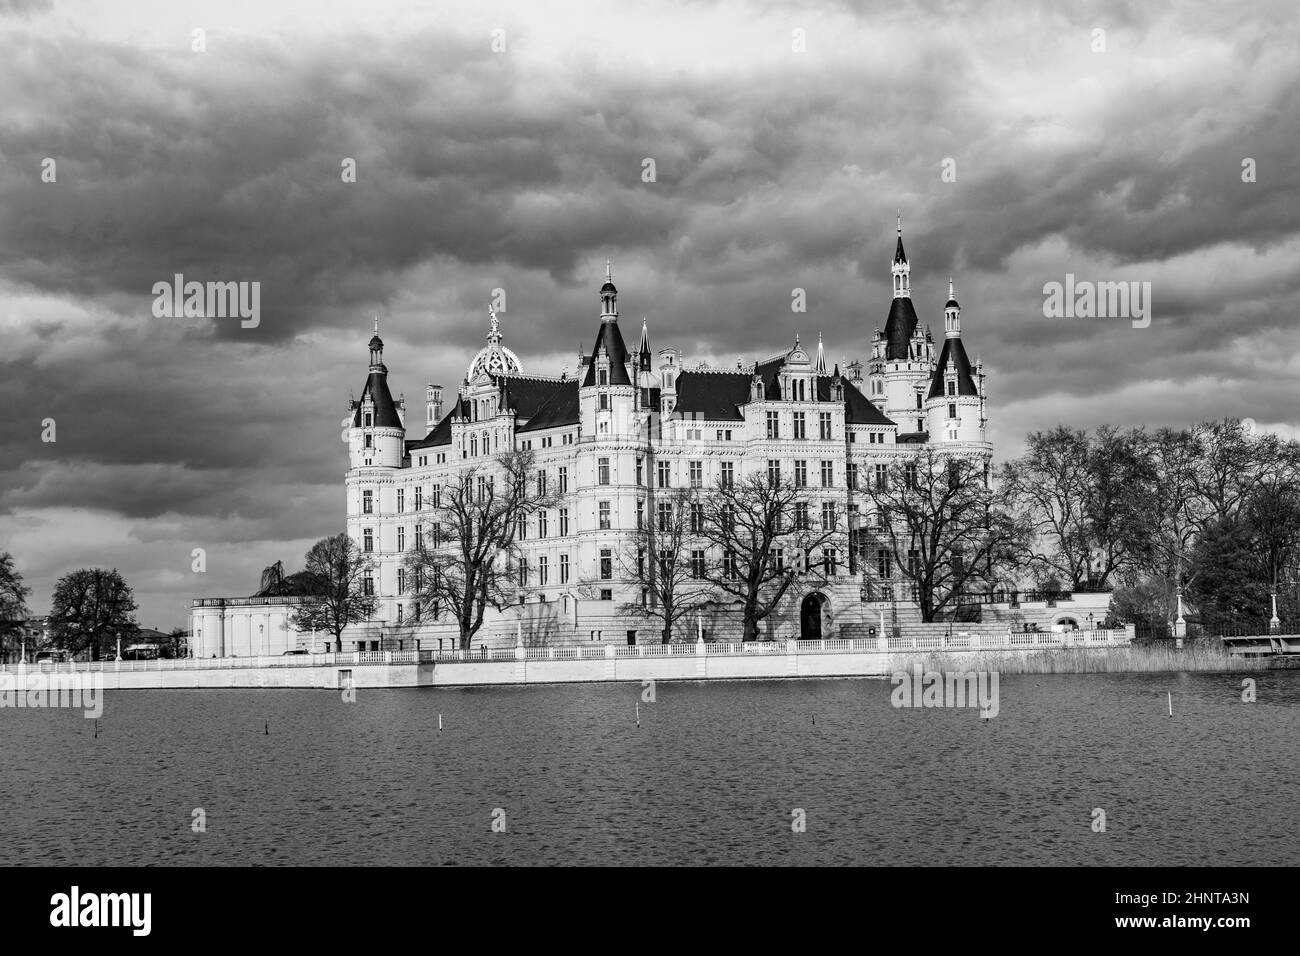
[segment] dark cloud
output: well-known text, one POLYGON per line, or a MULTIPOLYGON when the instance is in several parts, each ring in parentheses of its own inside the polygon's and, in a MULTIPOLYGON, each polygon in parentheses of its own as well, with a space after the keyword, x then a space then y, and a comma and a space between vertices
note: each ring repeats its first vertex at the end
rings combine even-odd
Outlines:
MULTIPOLYGON (((894 212, 902 207, 921 321, 940 329, 948 276, 955 276, 969 350, 988 365, 994 437, 1011 454, 1026 430, 1064 421, 1181 423, 1229 414, 1291 424, 1300 393, 1287 357, 1296 353, 1300 183, 1293 114, 1300 78, 1295 26, 1281 3, 1253 15, 1194 1, 1159 10, 1107 2, 1068 11, 1014 4, 754 4, 727 30, 715 4, 693 4, 648 38, 604 22, 590 40, 616 52, 550 44, 564 33, 496 11, 411 25, 269 30, 224 23, 210 32, 208 52, 55 24, 47 4, 9 2, 0 50, 0 326, 7 335, 0 370, 0 506, 5 536, 38 550, 40 516, 75 507, 114 518, 124 562, 149 575, 148 548, 184 555, 192 538, 294 561, 287 549, 341 526, 343 455, 337 432, 349 391, 362 385, 370 314, 382 313, 394 385, 418 406, 425 381, 455 385, 485 332, 484 311, 494 288, 507 290, 506 340, 532 370, 554 373, 593 337, 603 261, 612 257, 628 326, 647 315, 653 343, 729 365, 823 333, 831 359, 863 357, 887 313, 894 212), (1065 276, 1153 282, 1155 321, 1142 331, 1121 320, 1044 319, 1042 285, 1065 276), (154 320, 150 287, 180 271, 189 279, 261 281, 262 325, 243 330, 236 319, 154 320), (510 22, 516 54, 492 55, 485 37, 496 22, 510 22), (809 53, 780 55, 794 25, 808 26, 809 53), (807 290, 808 314, 790 313, 792 288, 807 290), (1107 29, 1107 53, 1088 50, 1094 28, 1107 29), (56 444, 39 440, 45 417, 59 422, 56 444), (1241 182, 1242 158, 1258 163, 1258 183, 1241 182), (58 161, 57 184, 40 181, 45 157, 58 161), (358 182, 340 181, 343 158, 357 160, 358 182), (957 182, 940 180, 944 159, 957 161, 957 182), (644 159, 655 160, 657 182, 641 181, 644 159)), ((50 550, 25 557, 42 591, 59 569, 50 550)), ((152 593, 178 607, 194 582, 159 578, 152 593)))

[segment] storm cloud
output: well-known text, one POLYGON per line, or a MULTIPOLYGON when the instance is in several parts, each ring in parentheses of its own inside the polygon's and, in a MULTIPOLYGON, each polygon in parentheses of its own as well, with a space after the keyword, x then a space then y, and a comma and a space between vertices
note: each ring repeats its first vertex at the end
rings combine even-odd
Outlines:
POLYGON ((79 565, 117 563, 138 590, 145 625, 181 625, 189 596, 250 592, 263 565, 278 558, 294 569, 311 540, 342 528, 344 453, 338 425, 365 375, 372 316, 380 315, 391 384, 418 408, 426 381, 454 387, 483 338, 492 290, 506 290, 505 339, 529 370, 555 375, 593 340, 606 258, 612 259, 625 325, 647 319, 653 346, 678 345, 688 361, 735 365, 823 335, 830 360, 864 358, 888 311, 895 214, 901 209, 918 314, 939 330, 950 275, 963 306, 963 336, 988 369, 991 427, 1000 458, 1015 454, 1026 432, 1058 423, 1182 424, 1234 414, 1286 432, 1296 427, 1300 233, 1300 165, 1295 156, 1300 44, 1288 4, 1241 10, 1191 1, 1153 9, 1122 4, 864 4, 502 5, 308 4, 297 10, 179 11, 162 2, 111 5, 0 3, 0 404, 0 548, 13 551, 43 613, 54 579, 79 565), (1066 277, 1152 282, 1155 320, 1144 330, 1121 320, 1044 318, 1043 285, 1066 277), (179 273, 192 280, 261 282, 261 321, 154 318, 151 287, 179 273), (206 576, 189 571, 193 547, 211 555, 206 576), (807 313, 791 313, 792 289, 806 289, 807 313), (53 418, 58 441, 42 442, 42 421, 53 418))

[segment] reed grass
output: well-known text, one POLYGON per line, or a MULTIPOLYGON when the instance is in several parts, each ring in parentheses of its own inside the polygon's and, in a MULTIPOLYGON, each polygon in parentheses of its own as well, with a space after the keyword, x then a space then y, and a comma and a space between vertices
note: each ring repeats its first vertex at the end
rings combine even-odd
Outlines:
POLYGON ((1232 656, 1217 642, 1191 642, 1181 649, 1166 645, 1140 645, 1112 648, 1060 648, 1021 652, 970 652, 928 653, 914 657, 928 670, 951 668, 957 659, 976 669, 1011 674, 1139 673, 1148 672, 1229 672, 1262 670, 1268 666, 1266 659, 1232 656))

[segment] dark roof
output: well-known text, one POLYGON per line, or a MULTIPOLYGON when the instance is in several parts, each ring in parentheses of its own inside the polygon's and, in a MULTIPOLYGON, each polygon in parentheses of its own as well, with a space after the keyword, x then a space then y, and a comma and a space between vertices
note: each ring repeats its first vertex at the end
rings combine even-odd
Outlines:
POLYGON ((412 449, 417 449, 450 444, 451 438, 451 420, 456 409, 453 405, 453 411, 446 414, 442 419, 423 439, 416 441, 407 441, 406 446, 408 453, 412 449))
POLYGON ((951 297, 945 304, 945 309, 952 308, 960 308, 959 304, 955 298, 956 297, 951 297))
POLYGON ((944 386, 946 369, 951 356, 957 368, 957 389, 959 395, 978 396, 978 389, 974 379, 972 367, 960 338, 946 338, 938 359, 927 398, 935 398, 944 395, 944 386))
POLYGON ((616 319, 609 321, 602 321, 587 367, 586 375, 582 383, 584 387, 596 385, 596 371, 595 364, 602 346, 608 351, 610 366, 609 383, 613 385, 630 385, 631 381, 627 373, 628 352, 616 319))
POLYGON ((894 263, 907 262, 907 258, 904 249, 900 233, 897 238, 896 251, 894 263))
POLYGON ((554 387, 549 397, 536 410, 529 420, 517 429, 522 432, 576 424, 580 421, 577 379, 557 383, 551 383, 554 387))
POLYGON ((846 423, 853 424, 895 425, 895 423, 881 412, 875 405, 852 384, 846 380, 842 380, 846 402, 846 423))
POLYGON ((361 413, 361 404, 370 396, 375 406, 374 426, 379 427, 403 427, 386 381, 386 374, 382 372, 371 372, 362 391, 361 398, 356 404, 353 420, 354 427, 360 427, 362 422, 361 413))
MULTIPOLYGON (((747 372, 684 371, 676 377, 677 410, 711 420, 743 420, 739 407, 749 402, 751 374, 747 372)), ((846 403, 846 421, 850 424, 894 425, 891 421, 853 385, 841 378, 846 403)), ((777 374, 784 363, 783 356, 758 365, 755 371, 763 378, 765 398, 780 399, 777 374)), ((817 399, 823 402, 831 401, 831 375, 818 375, 817 380, 817 399)))
POLYGON ((918 319, 910 297, 893 298, 885 328, 886 348, 886 359, 908 360, 909 355, 909 343, 918 323, 918 319))
POLYGON ((499 389, 504 388, 505 394, 504 407, 514 411, 519 418, 526 420, 532 419, 538 411, 551 397, 560 383, 554 380, 508 375, 492 375, 492 381, 499 389))

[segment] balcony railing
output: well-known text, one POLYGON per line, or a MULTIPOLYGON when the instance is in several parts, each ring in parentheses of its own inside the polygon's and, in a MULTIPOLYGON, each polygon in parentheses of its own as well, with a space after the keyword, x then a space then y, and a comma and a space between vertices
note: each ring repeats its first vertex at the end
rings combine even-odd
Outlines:
POLYGON ((877 637, 846 639, 617 645, 604 643, 438 650, 369 651, 212 658, 190 658, 166 660, 14 664, 0 666, 0 672, 83 673, 255 668, 361 666, 428 663, 443 664, 519 661, 567 661, 641 658, 778 655, 792 652, 797 655, 923 651, 1011 649, 1021 650, 1127 646, 1131 642, 1125 630, 1096 629, 1056 632, 1006 630, 992 631, 956 631, 945 633, 886 636, 883 647, 877 637))

